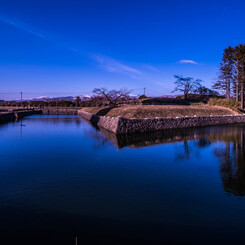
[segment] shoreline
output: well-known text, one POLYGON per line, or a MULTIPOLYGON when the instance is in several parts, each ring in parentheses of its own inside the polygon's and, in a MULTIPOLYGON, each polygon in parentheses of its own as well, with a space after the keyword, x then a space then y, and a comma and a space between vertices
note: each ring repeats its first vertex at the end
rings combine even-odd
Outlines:
POLYGON ((0 123, 5 123, 17 120, 23 118, 23 117, 35 114, 42 114, 42 110, 17 110, 19 111, 7 112, 1 112, 0 115, 0 123))
POLYGON ((177 117, 175 118, 171 117, 160 118, 156 118, 134 119, 124 118, 119 116, 117 117, 111 117, 101 116, 80 110, 77 114, 89 121, 94 125, 107 130, 117 135, 122 134, 141 133, 145 133, 158 131, 168 129, 174 129, 191 128, 211 126, 230 124, 239 123, 245 123, 245 114, 239 115, 233 115, 211 116, 177 117))

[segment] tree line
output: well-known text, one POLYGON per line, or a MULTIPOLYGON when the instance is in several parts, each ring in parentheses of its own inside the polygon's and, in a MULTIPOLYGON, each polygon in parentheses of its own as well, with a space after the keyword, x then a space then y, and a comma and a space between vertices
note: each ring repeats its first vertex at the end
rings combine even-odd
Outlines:
POLYGON ((217 90, 225 95, 227 99, 235 98, 237 102, 240 101, 241 103, 241 109, 244 109, 244 94, 245 72, 245 45, 240 44, 234 47, 229 46, 228 48, 224 49, 222 60, 220 64, 220 70, 218 78, 216 82, 214 83, 213 88, 217 90))

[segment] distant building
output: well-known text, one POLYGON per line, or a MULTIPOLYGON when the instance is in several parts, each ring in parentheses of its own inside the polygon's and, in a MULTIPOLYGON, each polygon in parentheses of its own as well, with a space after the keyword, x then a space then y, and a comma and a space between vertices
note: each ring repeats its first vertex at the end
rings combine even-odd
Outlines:
POLYGON ((161 97, 157 98, 151 98, 142 100, 141 104, 144 105, 189 105, 189 102, 183 99, 170 98, 164 97, 161 97))

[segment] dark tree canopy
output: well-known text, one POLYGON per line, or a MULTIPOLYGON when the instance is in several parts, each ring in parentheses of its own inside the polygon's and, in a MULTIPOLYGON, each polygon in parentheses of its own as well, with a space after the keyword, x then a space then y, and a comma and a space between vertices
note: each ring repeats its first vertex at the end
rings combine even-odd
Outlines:
POLYGON ((81 100, 80 96, 77 96, 75 100, 75 103, 78 108, 80 105, 82 100, 81 100))
POLYGON ((220 73, 216 82, 214 83, 213 88, 223 94, 229 99, 234 96, 238 102, 240 98, 241 104, 241 108, 244 109, 244 94, 245 72, 245 45, 241 44, 240 44, 234 47, 229 47, 225 49, 224 49, 222 61, 220 65, 220 73))
POLYGON ((195 92, 202 96, 214 96, 218 94, 216 93, 214 93, 216 92, 202 85, 201 85, 193 92, 195 92))

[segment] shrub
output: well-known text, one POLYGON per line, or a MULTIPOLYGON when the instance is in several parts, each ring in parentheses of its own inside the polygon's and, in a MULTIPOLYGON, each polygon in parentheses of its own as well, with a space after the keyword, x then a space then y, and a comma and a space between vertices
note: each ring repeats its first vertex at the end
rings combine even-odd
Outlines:
POLYGON ((204 106, 206 104, 202 102, 197 102, 199 103, 193 103, 190 105, 197 106, 204 106))
POLYGON ((144 99, 149 98, 145 95, 141 95, 140 94, 139 99, 144 99))
POLYGON ((226 107, 236 112, 240 112, 240 104, 241 106, 240 102, 238 102, 234 99, 224 99, 212 98, 208 101, 208 105, 213 106, 219 106, 226 107))

